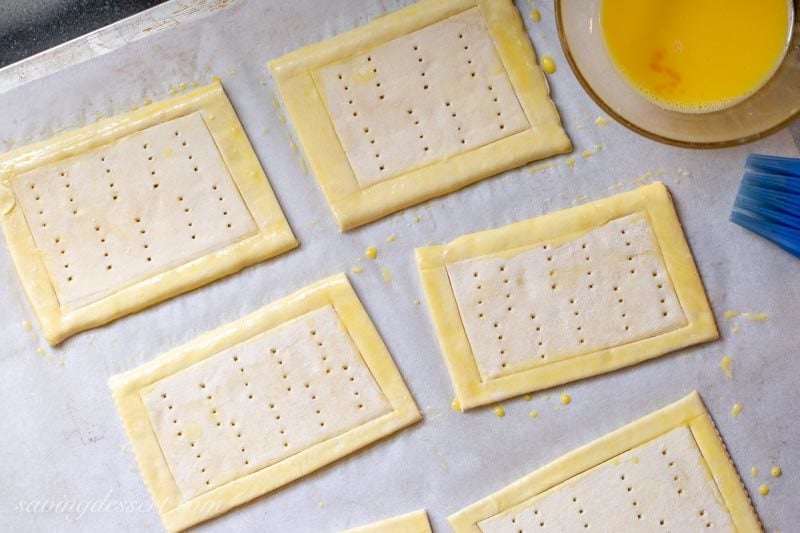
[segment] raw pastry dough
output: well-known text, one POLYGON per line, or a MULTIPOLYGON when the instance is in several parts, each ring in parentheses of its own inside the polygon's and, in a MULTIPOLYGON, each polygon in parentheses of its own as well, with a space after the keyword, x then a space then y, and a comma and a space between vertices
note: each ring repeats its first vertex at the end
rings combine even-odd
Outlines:
POLYGON ((557 246, 546 244, 510 255, 473 258, 447 264, 447 271, 482 379, 489 380, 533 367, 546 365, 580 355, 654 336, 686 326, 686 319, 661 259, 649 224, 644 213, 635 213, 612 221, 587 233, 580 238, 557 246))
POLYGON ((374 523, 348 530, 343 533, 432 533, 429 521, 425 510, 420 510, 391 518, 374 523))
POLYGON ((711 419, 696 392, 683 399, 564 456, 450 517, 449 521, 457 533, 477 532, 492 533, 527 531, 576 531, 590 528, 610 531, 653 530, 688 531, 709 529, 729 531, 761 531, 762 527, 711 419))
POLYGON ((363 188, 444 159, 500 140, 530 127, 484 23, 480 8, 474 7, 463 12, 345 60, 311 72, 316 84, 320 88, 335 129, 357 179, 363 188))
POLYGON ((519 15, 510 0, 428 0, 377 20, 354 31, 302 49, 273 61, 269 65, 310 163, 341 228, 350 229, 422 201, 448 193, 479 180, 533 160, 572 150, 544 79, 519 15))
POLYGON ((658 183, 628 193, 498 229, 461 237, 449 245, 417 249, 417 258, 432 317, 461 408, 465 409, 619 368, 718 336, 707 299, 666 188, 658 183))
POLYGON ((146 483, 168 530, 181 530, 218 515, 299 478, 419 420, 421 416, 387 350, 345 276, 341 274, 319 282, 250 315, 204 335, 128 373, 112 377, 109 384, 146 483))
POLYGON ((10 251, 27 294, 48 341, 54 344, 77 332, 94 327, 199 286, 298 246, 239 122, 219 82, 178 97, 0 156, 0 200, 3 228, 10 251))
POLYGON ((143 403, 182 497, 186 501, 361 425, 390 412, 391 406, 373 378, 331 305, 315 310, 218 353, 141 391, 143 403))
POLYGON ((484 533, 512 533, 537 527, 546 531, 577 531, 590 528, 613 531, 654 530, 662 525, 670 531, 694 531, 712 527, 726 531, 734 531, 732 520, 689 428, 681 426, 572 478, 502 513, 481 521, 478 525, 484 533))

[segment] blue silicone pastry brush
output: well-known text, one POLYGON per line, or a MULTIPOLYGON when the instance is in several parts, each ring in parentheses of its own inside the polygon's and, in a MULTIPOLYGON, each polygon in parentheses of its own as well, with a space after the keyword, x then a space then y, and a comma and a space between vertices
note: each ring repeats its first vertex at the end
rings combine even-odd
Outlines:
POLYGON ((747 157, 746 170, 730 217, 731 221, 766 238, 793 255, 800 257, 800 159, 752 154, 747 157))

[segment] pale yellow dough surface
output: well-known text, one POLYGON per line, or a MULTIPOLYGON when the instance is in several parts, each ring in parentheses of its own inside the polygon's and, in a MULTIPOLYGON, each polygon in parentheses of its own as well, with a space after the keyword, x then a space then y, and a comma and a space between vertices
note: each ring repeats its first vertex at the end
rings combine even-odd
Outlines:
POLYGON ((422 417, 394 362, 344 274, 337 275, 316 283, 235 322, 227 324, 161 356, 139 368, 111 378, 109 384, 144 479, 167 529, 174 531, 190 527, 280 487, 418 421, 422 417))
POLYGON ((20 279, 46 339, 53 345, 80 331, 95 327, 200 286, 296 247, 297 243, 239 121, 221 85, 217 82, 179 97, 154 104, 0 156, 0 215, 6 241, 20 279))
POLYGON ((372 376, 334 309, 329 304, 227 349, 170 377, 161 380, 142 393, 142 399, 184 502, 282 460, 390 412, 391 406, 372 376))
POLYGON ((549 364, 672 331, 686 325, 686 319, 671 283, 646 216, 640 212, 615 219, 573 240, 555 246, 549 242, 507 254, 469 259, 447 264, 448 275, 482 380, 494 379, 530 368, 549 364))
POLYGON ((749 532, 763 531, 738 474, 712 421, 697 393, 692 393, 683 399, 569 453, 449 517, 449 522, 456 533, 484 533, 517 532, 521 530, 572 531, 587 529, 633 530, 715 530, 749 532), (601 499, 606 504, 596 505, 601 499))
POLYGON ((482 521, 478 524, 483 533, 516 533, 520 530, 575 531, 582 529, 597 529, 607 531, 655 530, 662 527, 670 531, 694 531, 713 528, 718 531, 735 531, 730 515, 689 428, 681 426, 615 457, 518 505, 503 513, 482 521))
POLYGON ((487 30, 480 8, 475 7, 339 63, 332 64, 313 72, 316 84, 320 88, 335 129, 360 185, 366 187, 447 158, 500 140, 530 127, 487 30))
POLYGON ((687 346, 718 338, 716 326, 698 273, 667 190, 660 182, 617 196, 499 228, 464 236, 447 245, 417 248, 417 261, 434 326, 462 410, 625 367, 687 346))
POLYGON ((379 219, 393 212, 464 187, 479 180, 539 159, 572 150, 549 93, 549 89, 517 10, 510 0, 425 0, 348 33, 293 52, 268 63, 309 162, 340 227, 345 230, 379 219))
POLYGON ((409 513, 345 531, 344 533, 431 533, 432 530, 425 510, 419 510, 414 512, 409 513))

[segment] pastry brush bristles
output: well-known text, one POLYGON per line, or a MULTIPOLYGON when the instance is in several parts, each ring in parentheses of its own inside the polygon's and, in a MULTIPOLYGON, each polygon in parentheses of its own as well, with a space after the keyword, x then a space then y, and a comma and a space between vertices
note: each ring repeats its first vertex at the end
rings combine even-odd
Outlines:
POLYGON ((800 159, 751 154, 747 159, 746 171, 729 220, 766 238, 793 255, 800 257, 800 159))

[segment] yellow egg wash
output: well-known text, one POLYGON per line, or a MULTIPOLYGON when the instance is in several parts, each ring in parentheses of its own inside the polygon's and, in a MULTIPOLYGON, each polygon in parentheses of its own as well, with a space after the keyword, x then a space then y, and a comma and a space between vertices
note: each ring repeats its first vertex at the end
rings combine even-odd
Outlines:
POLYGON ((732 379, 733 376, 732 371, 732 361, 733 363, 731 356, 725 355, 720 362, 720 366, 723 371, 728 379, 732 379))
POLYGON ((552 57, 548 55, 544 55, 541 60, 541 65, 544 71, 548 74, 554 74, 557 70, 557 66, 555 61, 552 57))
POLYGON ((740 315, 748 320, 759 322, 765 322, 769 321, 769 315, 762 312, 756 313, 743 313, 740 315))
POLYGON ((628 82, 647 98, 663 108, 686 112, 708 112, 731 106, 755 92, 769 80, 782 60, 788 41, 792 10, 789 0, 642 0, 602 0, 600 22, 607 50, 614 64, 628 82))

